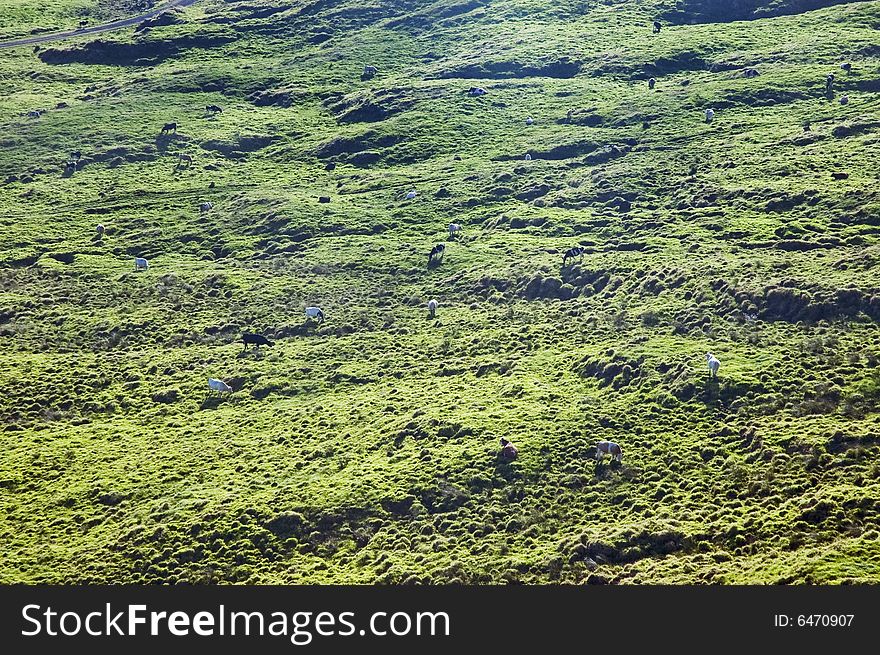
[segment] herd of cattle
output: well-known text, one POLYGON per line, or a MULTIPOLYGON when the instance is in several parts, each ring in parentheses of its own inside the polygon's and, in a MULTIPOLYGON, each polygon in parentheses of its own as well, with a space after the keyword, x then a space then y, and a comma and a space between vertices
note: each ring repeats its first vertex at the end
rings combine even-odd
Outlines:
MULTIPOLYGON (((619 444, 603 440, 595 445, 595 455, 597 462, 609 455, 617 464, 622 462, 623 451, 619 444)), ((241 337, 246 351, 248 347, 273 346, 274 342, 260 334, 245 332, 241 337)), ((438 243, 432 247, 428 255, 428 268, 441 264, 447 247, 444 243, 438 243)), ((564 268, 587 253, 587 249, 581 246, 574 246, 564 252, 562 262, 564 268)), ((210 377, 208 381, 209 390, 220 395, 233 393, 233 388, 223 380, 210 377)), ((518 448, 506 438, 502 438, 500 456, 504 460, 514 460, 518 455, 518 448)), ((709 379, 717 378, 721 362, 710 352, 706 352, 709 379)), ((325 317, 321 307, 309 306, 305 308, 306 321, 323 322, 325 317)), ((463 233, 463 226, 457 223, 452 223, 448 226, 449 240, 453 241, 463 233)), ((835 78, 834 74, 828 74, 825 83, 825 92, 829 99, 833 98, 835 78)), ((367 81, 380 72, 377 66, 366 65, 360 78, 367 81)), ((134 257, 135 271, 146 271, 150 264, 144 257, 134 257)), ((161 135, 176 134, 178 126, 175 121, 162 125, 161 135)), ((434 318, 439 305, 438 299, 430 299, 427 304, 429 318, 434 318)), ((469 96, 477 97, 485 95, 489 92, 481 87, 471 87, 466 91, 469 96)), ((717 113, 709 107, 704 114, 705 123, 712 123, 717 113)), ((204 108, 209 115, 223 112, 222 108, 216 105, 209 105, 204 108)), ((406 200, 415 200, 419 193, 414 188, 403 195, 406 200)), ((202 214, 214 208, 212 203, 204 202, 199 205, 199 210, 202 214)), ((179 165, 184 162, 192 164, 192 157, 188 155, 179 155, 179 165)), ((760 74, 756 69, 746 69, 745 75, 752 78, 760 74)), ((99 224, 96 229, 99 239, 105 234, 105 227, 99 224)), ((654 90, 657 84, 656 78, 652 77, 648 81, 648 88, 654 90)), ((662 27, 659 22, 653 22, 653 33, 659 33, 662 27)), ((840 69, 851 73, 852 64, 843 63, 840 69)), ((530 115, 526 120, 526 125, 533 125, 535 121, 530 115)), ((846 104, 850 101, 847 96, 842 96, 839 103, 846 104)), ((320 202, 329 202, 331 198, 321 196, 320 202)), ((332 170, 336 166, 328 163, 327 170, 332 170)), ((525 160, 532 160, 531 154, 525 154, 525 160)), ((76 160, 81 156, 78 152, 73 154, 76 160)), ((568 120, 572 118, 572 111, 568 111, 568 120)), ((803 129, 809 130, 809 123, 803 129)))

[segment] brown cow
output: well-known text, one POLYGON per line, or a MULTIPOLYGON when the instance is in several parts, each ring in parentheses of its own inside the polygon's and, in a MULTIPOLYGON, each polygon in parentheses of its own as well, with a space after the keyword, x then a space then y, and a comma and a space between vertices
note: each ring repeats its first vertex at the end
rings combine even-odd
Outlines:
POLYGON ((622 463, 622 448, 616 443, 608 441, 599 441, 596 446, 596 457, 597 461, 601 461, 605 455, 611 455, 618 463, 622 463))
POLYGON ((518 453, 518 449, 506 438, 502 437, 500 441, 502 447, 500 455, 503 459, 511 461, 517 458, 518 453))

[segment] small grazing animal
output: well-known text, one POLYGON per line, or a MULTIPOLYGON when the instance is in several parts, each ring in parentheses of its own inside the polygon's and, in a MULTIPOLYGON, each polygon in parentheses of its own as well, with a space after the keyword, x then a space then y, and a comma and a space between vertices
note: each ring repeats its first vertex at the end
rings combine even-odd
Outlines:
POLYGON ((210 113, 222 113, 222 110, 223 111, 221 107, 217 105, 207 105, 205 108, 206 111, 210 113))
POLYGON ((412 190, 407 193, 406 194, 406 199, 410 200, 414 199, 418 195, 416 190, 412 190))
POLYGON ((454 237, 462 232, 462 226, 456 223, 452 223, 448 225, 450 239, 451 241, 454 237))
POLYGON ((361 79, 364 80, 369 79, 373 77, 377 74, 379 69, 375 66, 371 65, 365 65, 362 74, 361 79))
POLYGON ((707 124, 712 122, 714 120, 715 114, 714 110, 712 109, 707 109, 705 112, 705 121, 707 124))
POLYGON ((531 161, 532 159, 532 158, 531 154, 527 153, 524 158, 526 162, 527 161, 531 161))
POLYGON ((431 250, 429 254, 428 264, 429 266, 436 261, 440 261, 442 259, 445 252, 445 244, 436 244, 431 250))
POLYGON ((810 132, 811 130, 811 123, 809 122, 805 122, 803 126, 803 131, 806 132, 810 132))
POLYGON ((306 307, 305 312, 308 319, 313 319, 322 322, 324 321, 324 314, 320 308, 312 306, 313 307, 306 307))
POLYGON ((720 361, 710 352, 706 352, 706 358, 710 377, 716 378, 720 367, 720 361))
POLYGON ((177 133, 177 125, 176 121, 171 123, 167 123, 162 127, 161 134, 167 134, 172 132, 177 133))
POLYGON ((230 385, 225 382, 221 380, 212 378, 208 378, 208 383, 210 390, 218 392, 218 395, 222 395, 223 393, 227 393, 231 394, 233 390, 230 385))
POLYGON ((848 63, 842 63, 840 66, 841 69, 847 72, 851 72, 852 66, 852 64, 847 62, 848 63))
POLYGON ((833 86, 835 78, 834 74, 829 74, 826 76, 825 89, 827 95, 833 93, 833 86))
POLYGON ((527 117, 526 121, 526 125, 533 125, 535 121, 534 120, 532 117, 527 117))
POLYGON ((487 94, 487 91, 481 87, 471 87, 468 91, 469 96, 481 96, 487 94))
POLYGON ((202 202, 199 206, 200 213, 205 213, 209 211, 213 208, 213 204, 210 202, 202 202))
POLYGON ((845 95, 841 97, 839 101, 841 105, 845 105, 848 104, 849 100, 848 96, 846 95, 845 95))
POLYGON ((503 436, 500 441, 502 447, 499 454, 501 458, 510 461, 512 461, 516 459, 518 455, 518 450, 515 445, 503 436))
POLYGON ((570 259, 581 258, 586 251, 586 248, 579 246, 571 248, 564 253, 563 262, 563 267, 567 266, 570 259))
POLYGON ((147 270, 149 267, 148 261, 145 258, 135 257, 134 262, 135 260, 135 270, 147 270))
POLYGON ((193 157, 189 154, 182 153, 178 155, 178 167, 182 166, 185 161, 189 167, 193 164, 193 157))
POLYGON ((648 83, 649 89, 654 89, 656 84, 656 79, 652 77, 648 79, 648 83))
POLYGON ((439 304, 436 299, 432 299, 427 303, 430 318, 435 318, 436 310, 439 304))
POLYGON ((756 69, 753 68, 743 69, 743 76, 747 78, 754 78, 759 76, 760 72, 756 69))
POLYGON ((319 203, 323 203, 325 204, 330 202, 331 198, 327 196, 322 196, 318 198, 319 203))
POLYGON ((617 443, 603 440, 598 442, 596 446, 596 458, 598 462, 601 462, 605 455, 609 455, 613 457, 613 459, 619 463, 622 463, 622 448, 617 443))
POLYGON ((71 158, 75 160, 79 160, 82 156, 80 151, 75 151, 71 153, 71 158))
POLYGON ((253 345, 256 347, 263 345, 272 347, 275 343, 262 335, 253 333, 242 333, 242 341, 244 345, 244 349, 247 350, 249 345, 253 345))
POLYGON ((325 167, 326 172, 327 171, 334 171, 337 165, 335 162, 328 162, 325 167))
POLYGON ((103 236, 105 232, 105 228, 102 224, 98 224, 96 227, 96 234, 99 236, 103 236))
POLYGON ((849 176, 848 173, 842 172, 832 172, 831 177, 835 180, 843 180, 848 179, 849 176))
POLYGON ((657 32, 658 34, 661 30, 661 24, 658 20, 653 22, 653 27, 652 32, 656 34, 657 32))

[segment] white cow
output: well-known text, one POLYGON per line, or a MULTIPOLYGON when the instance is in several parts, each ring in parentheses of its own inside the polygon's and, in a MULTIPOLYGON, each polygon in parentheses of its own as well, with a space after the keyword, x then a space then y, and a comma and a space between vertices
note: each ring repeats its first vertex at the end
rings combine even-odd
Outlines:
POLYGON ((222 395, 224 393, 232 393, 233 389, 225 382, 221 380, 208 377, 208 382, 209 388, 213 391, 218 392, 218 395, 222 395))
POLYGON ((706 352, 706 358, 709 371, 710 377, 717 377, 717 374, 720 367, 720 361, 710 352, 706 352))
POLYGON ((450 239, 451 240, 458 234, 462 233, 462 226, 456 223, 452 223, 448 226, 450 239))
POLYGON ((436 310, 439 304, 436 299, 431 299, 428 303, 429 316, 432 318, 435 316, 436 310))
POLYGON ((534 120, 532 117, 527 117, 526 121, 525 121, 527 125, 533 125, 535 121, 534 120))
POLYGON ((524 158, 526 161, 530 161, 532 160, 532 156, 528 153, 527 153, 524 158))
POLYGON ((199 209, 201 213, 205 213, 209 211, 213 208, 213 204, 210 202, 204 202, 199 205, 199 209))
POLYGON ((98 224, 96 227, 96 233, 98 236, 102 236, 105 232, 105 228, 102 224, 98 224))
POLYGON ((145 270, 149 268, 148 262, 145 258, 135 257, 135 270, 145 270))
POLYGON ((710 123, 714 120, 715 113, 713 109, 707 109, 705 112, 705 121, 706 123, 710 123))
POLYGON ((418 195, 416 190, 411 190, 405 195, 406 199, 410 200, 414 199, 418 195))
POLYGON ((321 309, 317 307, 312 306, 310 307, 306 307, 305 312, 308 319, 313 319, 318 320, 323 323, 324 319, 324 315, 321 309))

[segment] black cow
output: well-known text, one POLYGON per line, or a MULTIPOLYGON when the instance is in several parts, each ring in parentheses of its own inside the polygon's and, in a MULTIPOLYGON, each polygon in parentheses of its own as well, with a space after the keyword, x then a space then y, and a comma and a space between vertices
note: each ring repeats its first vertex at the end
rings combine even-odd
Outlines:
POLYGON ((579 246, 571 248, 564 253, 563 262, 563 267, 567 266, 569 260, 577 258, 582 256, 586 252, 586 248, 579 246))
POLYGON ((652 32, 656 34, 657 32, 658 34, 661 30, 661 24, 658 20, 653 22, 653 27, 652 32))
POLYGON ((222 113, 222 110, 223 111, 221 107, 217 105, 207 105, 205 108, 207 112, 212 113, 222 113))
POLYGON ((176 121, 171 123, 167 123, 162 127, 161 134, 167 134, 172 132, 176 133, 177 129, 177 125, 176 121))
POLYGON ((243 333, 242 337, 242 341, 244 345, 244 349, 247 350, 249 345, 253 345, 257 347, 264 345, 272 347, 275 343, 260 334, 250 333, 243 333))
POLYGON ((438 262, 442 259, 445 252, 445 244, 436 244, 432 249, 429 254, 428 264, 429 266, 433 263, 438 262))

